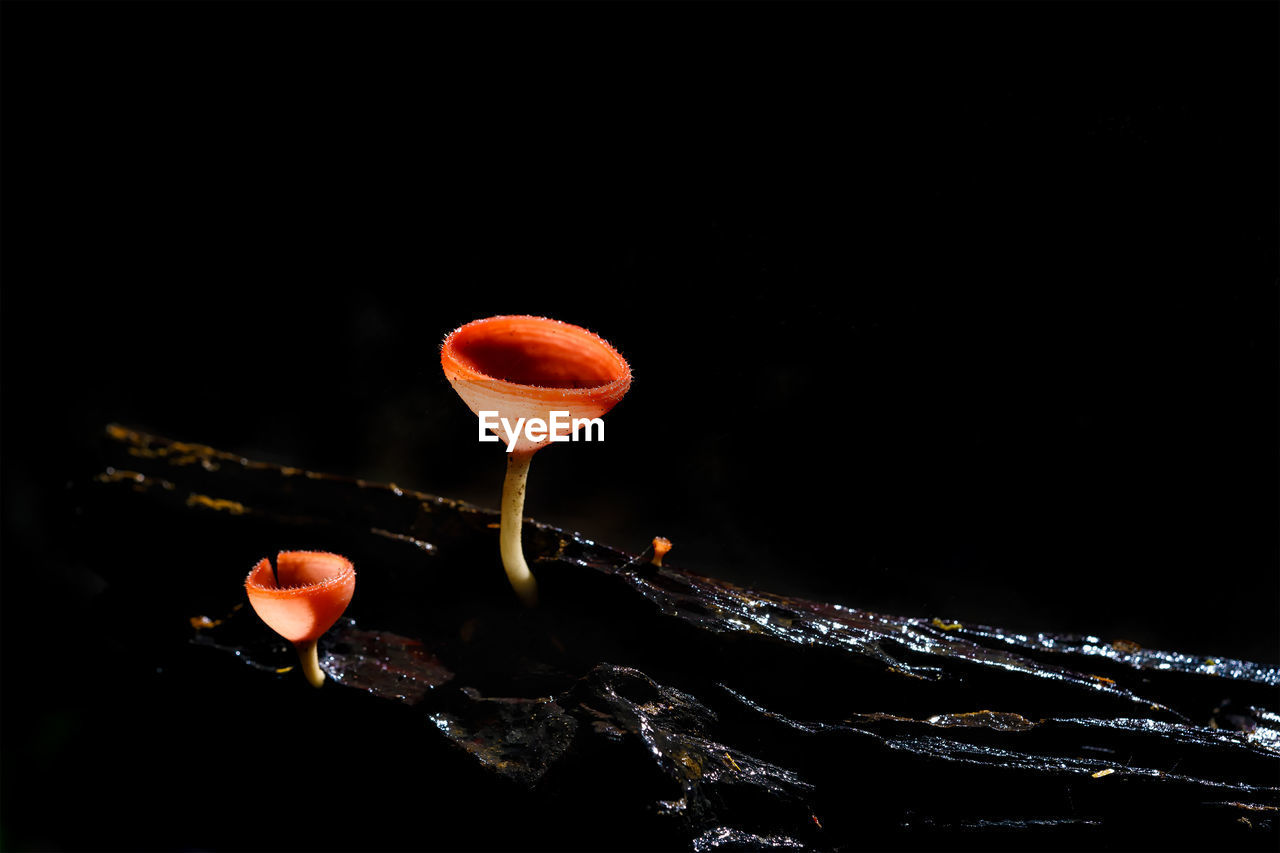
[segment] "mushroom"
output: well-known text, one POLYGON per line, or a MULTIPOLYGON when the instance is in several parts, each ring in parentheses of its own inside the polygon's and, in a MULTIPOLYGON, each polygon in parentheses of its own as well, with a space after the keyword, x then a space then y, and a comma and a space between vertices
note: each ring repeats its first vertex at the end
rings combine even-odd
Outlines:
POLYGON ((285 551, 277 555, 277 569, 274 573, 268 557, 259 561, 247 576, 245 585, 250 603, 261 619, 275 632, 294 644, 307 680, 315 687, 321 687, 325 678, 317 660, 317 641, 340 617, 351 600, 355 583, 355 571, 351 561, 337 554, 312 551, 285 551))
POLYGON ((539 418, 544 425, 556 422, 551 413, 567 413, 567 435, 571 435, 587 421, 600 418, 622 399, 631 385, 631 371, 625 359, 606 341, 584 328, 548 318, 510 314, 477 320, 457 328, 446 337, 441 350, 441 363, 448 381, 467 405, 495 435, 508 441, 508 459, 501 504, 500 553, 509 581, 520 599, 528 606, 536 604, 538 588, 522 552, 521 533, 528 467, 533 454, 553 440, 567 440, 547 432, 538 433, 518 426, 539 418), (485 416, 497 416, 506 435, 485 416))

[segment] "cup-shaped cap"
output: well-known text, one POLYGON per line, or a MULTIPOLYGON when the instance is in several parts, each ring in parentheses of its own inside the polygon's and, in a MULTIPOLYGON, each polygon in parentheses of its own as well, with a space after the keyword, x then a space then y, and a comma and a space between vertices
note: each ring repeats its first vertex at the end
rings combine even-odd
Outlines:
POLYGON ((278 586, 273 576, 269 558, 263 558, 250 572, 245 583, 250 603, 259 616, 272 630, 294 643, 314 641, 332 626, 346 609, 354 591, 355 571, 351 561, 339 555, 326 552, 279 552, 277 559, 278 586))
MULTIPOLYGON (((521 315, 506 315, 476 320, 455 330, 446 337, 441 352, 442 367, 449 382, 474 413, 495 412, 514 426, 519 418, 538 418, 549 424, 552 412, 567 412, 568 419, 589 419, 602 416, 620 401, 630 387, 631 375, 627 362, 608 342, 582 327, 547 318, 521 315)), ((550 438, 531 442, 522 430, 513 451, 530 453, 550 442, 550 438)))

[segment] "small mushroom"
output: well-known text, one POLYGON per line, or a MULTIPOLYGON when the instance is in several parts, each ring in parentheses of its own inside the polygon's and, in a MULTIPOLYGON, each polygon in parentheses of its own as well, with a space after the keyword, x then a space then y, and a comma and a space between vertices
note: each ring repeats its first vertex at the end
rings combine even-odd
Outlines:
POLYGON ((317 641, 340 617, 351 600, 355 583, 355 572, 352 562, 343 556, 326 552, 293 551, 278 553, 275 573, 268 558, 263 558, 251 571, 244 582, 252 608, 272 630, 294 644, 307 680, 315 687, 321 687, 325 678, 317 660, 317 641))
MULTIPOLYGON (((567 412, 572 432, 579 428, 578 422, 601 417, 620 401, 630 387, 631 371, 625 359, 606 341, 584 328, 548 318, 520 315, 483 318, 459 327, 447 336, 441 350, 441 363, 448 381, 474 413, 494 412, 509 425, 536 418, 549 425, 552 412, 567 412)), ((528 467, 533 454, 552 441, 552 436, 531 436, 525 431, 504 435, 496 426, 490 429, 502 439, 509 439, 507 471, 503 488, 500 530, 500 555, 510 583, 522 601, 531 606, 537 602, 537 586, 522 552, 521 533, 528 467)))

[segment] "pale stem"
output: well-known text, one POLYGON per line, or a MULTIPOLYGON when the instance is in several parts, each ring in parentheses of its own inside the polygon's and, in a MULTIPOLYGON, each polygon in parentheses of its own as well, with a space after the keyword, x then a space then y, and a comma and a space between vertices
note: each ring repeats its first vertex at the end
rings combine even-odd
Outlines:
POLYGON ((525 606, 534 606, 537 602, 537 585, 524 557, 521 543, 522 527, 527 475, 532 453, 513 452, 508 454, 507 469, 503 487, 500 532, 500 549, 502 561, 511 585, 525 606))
POLYGON ((318 688, 322 686, 326 676, 318 664, 317 645, 316 639, 307 642, 295 643, 295 648, 298 654, 304 674, 311 685, 318 688))

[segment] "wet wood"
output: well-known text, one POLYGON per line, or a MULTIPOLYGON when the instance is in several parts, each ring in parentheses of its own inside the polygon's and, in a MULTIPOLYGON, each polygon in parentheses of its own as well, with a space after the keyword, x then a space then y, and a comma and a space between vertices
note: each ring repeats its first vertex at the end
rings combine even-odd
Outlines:
MULTIPOLYGON (((1275 841, 1280 760, 1279 671, 1271 665, 1145 649, 1120 638, 1014 633, 964 622, 961 614, 897 616, 744 588, 684 571, 649 547, 633 554, 545 525, 526 522, 525 548, 542 594, 538 609, 521 608, 505 579, 498 556, 496 512, 404 488, 269 464, 112 425, 96 481, 100 510, 147 524, 182 523, 209 536, 338 550, 355 560, 361 580, 346 617, 320 641, 320 663, 337 688, 360 690, 371 709, 409 706, 423 721, 420 737, 440 740, 487 774, 545 798, 604 785, 652 827, 611 826, 598 815, 601 847, 624 846, 608 832, 671 840, 693 849, 856 848, 868 837, 911 845, 1025 845, 1050 837, 1067 846, 1155 847, 1178 838, 1217 838, 1227 846, 1264 849, 1275 841)), ((297 679, 289 650, 236 597, 243 576, 229 566, 224 577, 208 578, 205 612, 172 614, 190 624, 189 642, 240 658, 245 679, 297 679)), ((264 554, 244 553, 244 571, 264 554)), ((652 531, 636 531, 636 542, 654 541, 652 531)))

